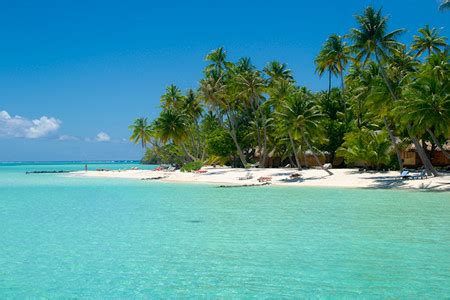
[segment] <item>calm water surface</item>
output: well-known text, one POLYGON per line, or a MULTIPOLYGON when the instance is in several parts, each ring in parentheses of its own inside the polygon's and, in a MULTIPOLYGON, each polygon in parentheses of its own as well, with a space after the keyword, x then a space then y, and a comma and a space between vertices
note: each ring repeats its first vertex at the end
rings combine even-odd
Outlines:
MULTIPOLYGON (((263 297, 278 298, 316 297, 323 298, 382 298, 445 298, 450 296, 450 193, 351 189, 266 187, 256 188, 220 189, 210 185, 186 185, 117 179, 73 178, 58 174, 35 174, 25 175, 24 171, 43 170, 83 170, 84 164, 0 164, 0 298, 122 298, 126 297, 157 298, 177 297, 190 298, 206 297, 235 298, 263 297)), ((91 164, 89 168, 129 168, 134 164, 91 164)))

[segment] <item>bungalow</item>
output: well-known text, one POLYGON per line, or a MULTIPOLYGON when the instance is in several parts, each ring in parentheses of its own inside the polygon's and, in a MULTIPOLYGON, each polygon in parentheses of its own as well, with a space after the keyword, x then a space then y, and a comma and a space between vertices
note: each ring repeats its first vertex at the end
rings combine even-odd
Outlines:
MULTIPOLYGON (((430 143, 426 141, 425 145, 427 151, 431 158, 431 162, 434 166, 445 167, 450 166, 450 160, 445 155, 439 148, 435 147, 430 143)), ((405 167, 413 167, 415 168, 420 167, 423 165, 421 160, 419 156, 415 150, 414 144, 411 144, 405 149, 401 151, 401 156, 403 163, 405 167)), ((450 143, 448 140, 443 146, 445 151, 450 152, 450 143)))

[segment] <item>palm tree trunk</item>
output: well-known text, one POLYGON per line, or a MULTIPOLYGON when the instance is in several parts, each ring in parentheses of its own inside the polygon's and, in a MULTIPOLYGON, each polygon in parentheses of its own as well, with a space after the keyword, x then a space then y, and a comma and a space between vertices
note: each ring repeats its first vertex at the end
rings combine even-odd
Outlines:
POLYGON ((392 144, 396 153, 396 154, 398 161, 400 172, 404 171, 403 170, 403 162, 402 160, 400 151, 397 144, 396 139, 391 130, 386 117, 383 118, 383 119, 385 127, 388 133, 392 144))
POLYGON ((344 106, 344 111, 345 123, 347 123, 347 108, 345 96, 345 88, 343 72, 341 69, 340 74, 341 80, 342 98, 344 106))
POLYGON ((302 170, 302 169, 299 158, 298 158, 294 143, 292 136, 291 131, 288 131, 288 133, 292 149, 292 150, 294 154, 294 155, 298 170, 302 170))
POLYGON ((196 161, 198 159, 199 155, 199 154, 196 142, 194 135, 191 134, 190 137, 190 143, 192 147, 192 151, 193 150, 196 157, 196 161))
POLYGON ((313 150, 307 138, 306 137, 305 133, 302 130, 302 135, 305 142, 312 153, 314 158, 315 159, 317 164, 321 167, 321 169, 328 173, 329 175, 333 175, 333 173, 329 170, 324 168, 317 156, 313 150))
POLYGON ((183 150, 188 157, 193 161, 195 161, 198 159, 192 155, 187 149, 184 143, 180 143, 180 146, 181 144, 183 150))
POLYGON ((328 101, 330 100, 331 90, 331 81, 332 75, 331 70, 329 70, 328 85, 328 96, 327 94, 328 101))
POLYGON ((445 149, 444 149, 439 141, 434 134, 432 130, 428 129, 427 130, 427 131, 430 135, 434 143, 441 151, 447 159, 450 159, 450 156, 445 149))
POLYGON ((263 119, 263 144, 262 148, 263 150, 262 161, 260 161, 260 166, 265 167, 266 167, 267 155, 268 157, 267 148, 267 129, 266 120, 264 116, 263 119))
POLYGON ((199 120, 195 120, 195 124, 197 139, 196 138, 197 146, 197 150, 199 157, 201 157, 202 162, 203 160, 203 153, 201 144, 201 135, 199 126, 198 121, 199 120))
POLYGON ((435 170, 430 161, 425 151, 420 144, 418 140, 412 133, 412 129, 411 125, 408 124, 407 128, 409 136, 410 136, 415 146, 417 152, 426 170, 428 175, 440 176, 439 175, 439 173, 435 170))
MULTIPOLYGON (((417 138, 412 134, 412 128, 410 124, 408 124, 407 127, 408 134, 413 142, 415 146, 416 150, 420 157, 427 171, 428 175, 434 174, 432 175, 436 176, 439 176, 438 172, 435 170, 424 150, 422 146, 417 142, 417 138)), ((397 98, 388 79, 383 67, 382 66, 377 51, 375 51, 375 55, 379 68, 381 74, 384 81, 387 86, 390 93, 394 101, 397 101, 397 98)))
POLYGON ((260 167, 264 167, 266 166, 267 156, 268 155, 267 150, 267 127, 265 115, 261 112, 260 111, 261 116, 262 126, 263 131, 262 138, 262 142, 261 155, 259 163, 260 167))
POLYGON ((230 126, 230 130, 229 132, 232 138, 238 152, 238 154, 242 164, 243 164, 243 167, 245 167, 247 163, 246 159, 242 151, 237 139, 236 131, 234 122, 235 122, 233 117, 232 116, 228 110, 226 113, 227 114, 227 118, 229 122, 230 126))

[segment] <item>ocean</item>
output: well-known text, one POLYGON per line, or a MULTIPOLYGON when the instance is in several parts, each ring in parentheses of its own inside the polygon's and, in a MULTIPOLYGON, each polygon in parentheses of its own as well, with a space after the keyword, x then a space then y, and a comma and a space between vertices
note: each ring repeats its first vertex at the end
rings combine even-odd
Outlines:
MULTIPOLYGON (((0 298, 289 298, 446 298, 450 296, 450 193, 390 190, 295 187, 258 187, 222 189, 212 185, 168 183, 122 179, 71 177, 67 174, 26 174, 27 171, 70 170, 84 170, 85 162, 48 163, 0 163, 0 298)), ((135 162, 88 162, 88 168, 127 169, 135 166, 149 168, 155 166, 142 166, 135 162)))

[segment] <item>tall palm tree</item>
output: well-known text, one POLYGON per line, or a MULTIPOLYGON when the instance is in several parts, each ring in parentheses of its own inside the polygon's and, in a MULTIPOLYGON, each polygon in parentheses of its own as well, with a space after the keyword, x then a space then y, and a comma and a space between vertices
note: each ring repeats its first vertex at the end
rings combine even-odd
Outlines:
MULTIPOLYGON (((293 144, 293 139, 294 135, 299 135, 311 152, 315 159, 317 164, 326 172, 330 175, 334 174, 329 170, 324 168, 312 147, 309 139, 319 137, 322 133, 321 131, 320 122, 323 116, 311 97, 310 93, 302 89, 300 89, 289 96, 283 104, 283 109, 280 114, 284 121, 283 122, 288 129, 288 135, 295 153, 295 148, 293 144)), ((299 165, 299 159, 296 157, 297 164, 299 165)))
POLYGON ((209 73, 213 71, 217 71, 220 75, 230 64, 230 63, 226 61, 227 54, 223 47, 220 47, 212 51, 206 56, 205 60, 210 62, 210 63, 205 69, 205 73, 209 73))
POLYGON ((146 148, 147 143, 149 143, 152 137, 152 131, 151 124, 148 123, 147 118, 137 118, 134 122, 133 124, 128 127, 132 132, 132 134, 129 140, 136 144, 141 143, 141 146, 143 150, 146 148))
POLYGON ((237 138, 237 132, 236 109, 235 104, 230 97, 230 93, 233 89, 229 82, 229 77, 226 71, 235 68, 232 64, 225 62, 226 54, 222 47, 208 54, 207 59, 212 63, 206 67, 204 72, 206 76, 200 83, 200 92, 203 99, 207 104, 218 112, 217 114, 219 122, 223 124, 223 116, 226 115, 229 126, 228 131, 236 147, 240 159, 243 166, 247 165, 247 161, 237 138))
MULTIPOLYGON (((363 15, 355 16, 360 28, 352 28, 350 36, 354 43, 352 47, 356 53, 356 59, 364 64, 369 60, 371 56, 375 56, 375 59, 379 66, 381 75, 391 95, 393 101, 396 102, 398 98, 394 91, 383 67, 383 62, 389 61, 390 56, 393 51, 402 45, 395 39, 405 30, 399 29, 387 33, 387 26, 388 18, 382 15, 381 10, 376 11, 371 7, 367 7, 363 15)), ((432 165, 423 148, 411 131, 411 126, 407 125, 408 132, 423 163, 428 173, 439 177, 439 175, 432 165)), ((396 152, 400 167, 402 170, 402 162, 396 140, 388 123, 386 117, 383 117, 384 123, 396 152)))
POLYGON ((430 56, 432 52, 439 52, 441 51, 440 47, 446 47, 447 45, 445 37, 439 36, 439 30, 436 28, 430 28, 428 24, 423 28, 419 29, 420 35, 415 35, 411 48, 413 52, 416 52, 415 57, 419 57, 426 51, 428 52, 428 56, 430 56))
POLYGON ((181 90, 175 85, 171 84, 166 88, 166 92, 161 96, 161 106, 165 109, 177 109, 181 107, 182 106, 183 96, 181 90))
POLYGON ((197 158, 191 154, 188 150, 185 145, 185 141, 188 136, 188 131, 187 116, 184 114, 171 109, 167 109, 162 111, 158 117, 155 122, 155 128, 158 136, 163 143, 167 143, 170 139, 174 144, 181 146, 186 155, 192 160, 196 160, 197 158))
POLYGON ((344 86, 344 78, 343 73, 348 63, 351 58, 351 53, 350 48, 341 36, 333 34, 327 39, 315 61, 316 65, 316 70, 321 77, 326 70, 330 71, 329 72, 329 92, 331 89, 331 75, 337 76, 339 75, 341 79, 341 87, 344 95, 345 84, 344 86))
POLYGON ((375 62, 370 62, 363 67, 358 64, 354 64, 349 70, 349 73, 347 77, 347 82, 351 97, 350 98, 350 106, 355 118, 356 126, 359 130, 363 127, 373 127, 371 121, 373 117, 370 110, 368 108, 368 99, 372 91, 372 87, 376 85, 375 83, 379 77, 379 68, 375 62))
POLYGON ((288 69, 286 64, 285 63, 281 63, 277 61, 271 61, 265 66, 263 70, 265 74, 269 77, 268 80, 268 85, 271 86, 276 82, 282 80, 286 81, 287 82, 293 82, 292 70, 288 69))
POLYGON ((206 143, 202 143, 201 134, 199 124, 199 118, 202 116, 203 110, 200 100, 196 93, 190 88, 187 92, 185 97, 183 97, 182 106, 182 110, 188 118, 190 123, 195 127, 195 136, 191 135, 192 144, 195 145, 196 150, 199 155, 197 155, 203 159, 204 155, 204 151, 201 151, 202 144, 206 143), (200 156, 200 152, 203 153, 200 156))
POLYGON ((234 82, 237 89, 237 95, 240 99, 244 100, 245 106, 253 112, 255 119, 254 123, 256 126, 258 146, 260 152, 259 163, 261 167, 264 166, 267 152, 267 127, 266 116, 261 106, 263 103, 264 98, 263 94, 266 88, 265 81, 262 77, 259 71, 255 71, 251 66, 250 68, 241 68, 236 73, 234 77, 234 82))
MULTIPOLYGON (((411 124, 414 129, 420 136, 426 132, 430 135, 433 141, 441 150, 444 155, 450 160, 450 156, 442 146, 435 134, 448 137, 450 129, 450 83, 447 76, 444 80, 440 80, 425 68, 418 76, 411 80, 410 84, 406 86, 403 93, 404 99, 401 101, 396 109, 401 113, 402 119, 411 124)), ((449 70, 448 65, 449 65, 447 60, 447 71, 449 70)))

